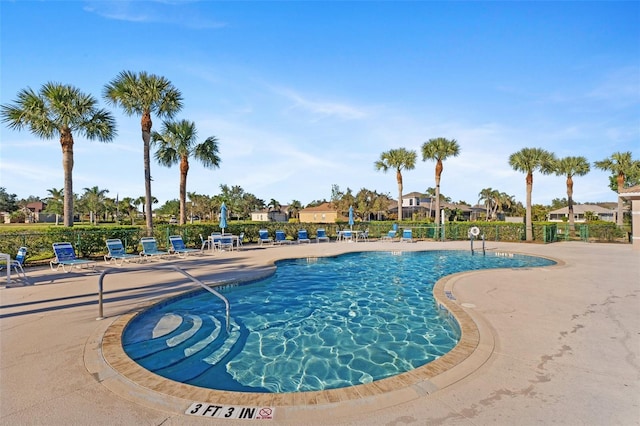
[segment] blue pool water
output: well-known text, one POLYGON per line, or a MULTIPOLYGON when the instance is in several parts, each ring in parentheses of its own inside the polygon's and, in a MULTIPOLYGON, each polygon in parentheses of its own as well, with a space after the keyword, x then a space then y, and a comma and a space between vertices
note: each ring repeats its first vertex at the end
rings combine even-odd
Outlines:
POLYGON ((492 268, 516 268, 551 265, 555 263, 547 259, 519 255, 497 256, 493 254, 485 256, 457 251, 429 251, 425 252, 377 252, 353 253, 327 258, 279 260, 275 274, 263 280, 220 290, 228 299, 231 307, 231 329, 226 331, 225 309, 222 301, 204 290, 157 305, 134 318, 123 332, 123 346, 128 355, 145 368, 170 379, 212 389, 255 392, 292 392, 330 389, 365 383, 406 372, 436 359, 451 350, 459 340, 459 328, 447 312, 437 308, 432 293, 433 286, 438 279, 456 272, 492 268))

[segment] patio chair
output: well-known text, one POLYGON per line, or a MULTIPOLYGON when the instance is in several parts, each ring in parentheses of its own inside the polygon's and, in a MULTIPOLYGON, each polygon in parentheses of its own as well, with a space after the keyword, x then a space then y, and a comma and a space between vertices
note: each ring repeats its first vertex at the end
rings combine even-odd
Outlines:
POLYGON ((291 244, 292 242, 291 240, 287 240, 285 232, 282 230, 276 230, 275 233, 275 244, 291 244))
POLYGON ((241 232, 238 237, 237 245, 238 249, 243 248, 243 242, 245 234, 244 232, 241 232))
POLYGON ((262 244, 267 243, 274 244, 274 240, 268 235, 268 230, 264 229, 260 229, 259 232, 259 237, 258 241, 259 245, 264 245, 262 244))
POLYGON ((136 255, 127 253, 121 240, 119 239, 106 239, 106 245, 109 252, 103 256, 106 263, 109 263, 113 260, 116 265, 119 266, 134 259, 140 259, 140 257, 136 255))
POLYGON ((219 232, 212 232, 211 236, 209 240, 211 245, 211 249, 216 250, 220 250, 221 248, 221 244, 222 234, 219 232))
POLYGON ((179 257, 185 257, 191 254, 198 253, 202 251, 200 250, 186 247, 182 238, 180 235, 174 235, 169 237, 170 242, 171 246, 171 251, 179 257))
POLYGON ((413 242, 412 233, 412 229, 408 228, 410 229, 403 229, 403 231, 402 235, 400 239, 401 242, 413 242))
POLYGON ((169 251, 163 251, 158 249, 157 242, 154 237, 142 237, 140 241, 142 246, 142 250, 140 253, 140 257, 144 259, 156 257, 162 258, 170 255, 169 251))
POLYGON ((302 243, 307 242, 305 243, 309 243, 312 241, 308 238, 308 234, 306 229, 300 229, 298 232, 298 237, 297 241, 298 243, 302 243))
POLYGON ((387 235, 383 235, 381 238, 381 240, 393 241, 396 237, 397 233, 398 225, 394 223, 392 229, 389 231, 388 231, 387 235))
POLYGON ((365 231, 361 233, 358 237, 358 241, 362 241, 365 242, 369 241, 369 229, 366 229, 365 231))
MULTIPOLYGON (((26 260, 27 248, 25 247, 20 247, 17 252, 15 259, 10 259, 6 267, 10 269, 13 268, 16 274, 21 277, 26 279, 26 275, 23 268, 24 261, 26 260)), ((4 266, 0 266, 0 270, 4 268, 4 266)))
POLYGON ((52 245, 55 257, 56 258, 50 261, 50 266, 52 270, 57 270, 61 267, 64 272, 70 272, 75 267, 80 269, 84 266, 95 268, 96 262, 92 260, 78 258, 74 248, 70 242, 57 242, 52 245))
POLYGON ((220 250, 224 250, 227 249, 230 251, 234 250, 233 249, 233 236, 231 235, 223 234, 220 239, 219 244, 220 250))
POLYGON ((316 242, 318 243, 322 241, 325 241, 330 242, 330 238, 326 235, 326 230, 323 228, 319 228, 316 232, 316 242))
POLYGON ((345 230, 341 231, 341 240, 347 241, 349 242, 353 242, 353 232, 350 230, 345 230))
POLYGON ((205 240, 202 234, 199 234, 199 237, 201 241, 201 247, 200 251, 203 252, 204 252, 205 249, 210 249, 211 247, 211 241, 208 239, 205 240))

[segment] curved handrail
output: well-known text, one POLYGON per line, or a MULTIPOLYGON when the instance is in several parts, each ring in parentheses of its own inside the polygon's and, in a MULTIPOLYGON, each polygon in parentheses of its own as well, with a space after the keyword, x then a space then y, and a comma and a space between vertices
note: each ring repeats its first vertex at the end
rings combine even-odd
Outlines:
POLYGON ((229 332, 230 328, 230 306, 228 301, 222 294, 205 284, 201 281, 179 267, 172 265, 164 265, 162 266, 149 266, 132 269, 125 269, 109 268, 104 270, 100 275, 98 281, 98 298, 99 312, 96 320, 104 319, 103 304, 103 282, 104 278, 108 273, 115 272, 123 272, 145 270, 149 270, 170 269, 182 274, 188 278, 193 282, 199 285, 206 290, 219 298, 224 302, 226 310, 226 331, 229 332))

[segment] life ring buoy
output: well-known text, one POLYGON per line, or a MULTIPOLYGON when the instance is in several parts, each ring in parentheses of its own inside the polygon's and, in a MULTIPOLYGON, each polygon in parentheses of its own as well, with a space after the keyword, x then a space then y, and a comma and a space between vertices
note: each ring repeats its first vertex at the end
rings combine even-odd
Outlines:
POLYGON ((478 236, 480 233, 480 231, 478 227, 474 226, 469 229, 469 235, 472 236, 478 236))

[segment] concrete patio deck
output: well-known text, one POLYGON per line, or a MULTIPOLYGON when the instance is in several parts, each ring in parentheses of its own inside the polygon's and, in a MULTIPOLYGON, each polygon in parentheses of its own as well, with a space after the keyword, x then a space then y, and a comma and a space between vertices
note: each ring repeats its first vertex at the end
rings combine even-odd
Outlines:
MULTIPOLYGON (((135 270, 105 277, 104 319, 98 320, 97 290, 99 272, 64 273, 42 268, 28 268, 29 286, 20 280, 0 289, 0 425, 219 425, 263 423, 278 425, 547 425, 640 425, 640 253, 629 245, 564 242, 545 245, 487 242, 488 256, 497 251, 554 257, 560 264, 542 268, 491 270, 457 274, 439 281, 436 292, 450 291, 456 298, 448 302, 468 320, 476 336, 466 355, 452 361, 448 367, 428 374, 418 372, 366 391, 353 389, 334 394, 272 396, 269 405, 276 408, 272 420, 223 420, 185 415, 188 406, 202 395, 198 388, 158 385, 155 376, 134 380, 121 367, 127 360, 112 359, 118 348, 109 333, 127 316, 154 301, 192 289, 193 285, 175 272, 135 270)), ((469 242, 387 242, 307 244, 256 248, 152 263, 176 264, 204 282, 269 274, 276 259, 333 255, 349 251, 392 250, 469 249, 469 242)), ((236 401, 241 406, 263 406, 261 396, 236 401)))

